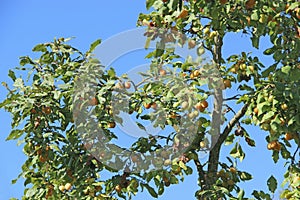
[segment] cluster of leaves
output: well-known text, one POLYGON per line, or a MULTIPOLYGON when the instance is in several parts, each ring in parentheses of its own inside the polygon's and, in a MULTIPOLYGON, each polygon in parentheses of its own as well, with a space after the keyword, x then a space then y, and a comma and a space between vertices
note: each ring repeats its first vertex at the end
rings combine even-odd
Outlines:
MULTIPOLYGON (((295 1, 276 2, 251 0, 247 1, 189 1, 167 0, 163 1, 153 0, 147 0, 147 8, 153 7, 152 13, 140 15, 138 24, 147 25, 149 29, 160 28, 171 30, 165 37, 165 41, 173 41, 179 36, 173 33, 178 30, 183 32, 179 39, 182 45, 187 41, 189 46, 200 45, 211 53, 220 70, 224 80, 239 83, 237 87, 241 92, 233 98, 228 99, 247 105, 246 117, 236 124, 237 130, 226 139, 226 144, 231 144, 236 137, 243 136, 250 146, 255 146, 255 142, 240 123, 259 125, 264 130, 270 133, 266 138, 268 145, 268 149, 273 150, 273 158, 276 163, 280 155, 290 163, 290 168, 294 168, 295 178, 299 167, 295 156, 299 149, 292 146, 291 140, 299 147, 299 116, 298 112, 299 102, 299 80, 298 76, 299 70, 299 2, 295 1), (264 54, 273 56, 274 64, 267 66, 260 62, 258 57, 251 57, 251 53, 243 52, 239 55, 231 55, 226 61, 220 54, 216 49, 222 45, 222 40, 227 33, 240 32, 251 35, 252 46, 259 49, 259 41, 262 36, 268 35, 273 46, 264 50, 264 54)), ((237 142, 231 152, 231 156, 244 160, 245 154, 237 142)), ((266 198, 267 194, 257 192, 253 193, 256 198, 266 198)), ((292 194, 289 198, 296 198, 298 194, 295 187, 293 193, 285 193, 292 194)), ((228 111, 234 111, 229 107, 228 111)), ((270 189, 272 193, 276 189, 270 189)), ((273 188, 275 184, 271 184, 273 188)))
MULTIPOLYGON (((129 198, 145 188, 155 198, 163 194, 166 187, 184 180, 185 175, 193 174, 191 163, 195 164, 198 173, 199 189, 195 194, 198 199, 216 199, 221 198, 244 199, 245 191, 238 186, 239 182, 252 179, 252 175, 237 168, 237 159, 243 160, 246 154, 239 143, 238 137, 244 137, 248 145, 254 147, 255 142, 245 128, 243 124, 256 124, 269 133, 266 138, 275 162, 281 157, 287 160, 288 170, 284 177, 282 197, 289 199, 297 199, 300 195, 299 165, 296 159, 300 144, 299 131, 300 122, 299 107, 299 53, 300 48, 299 9, 299 1, 284 1, 250 0, 246 1, 224 0, 217 1, 201 0, 146 0, 147 9, 153 8, 149 14, 141 14, 137 24, 147 26, 146 35, 146 49, 152 40, 157 42, 157 48, 146 56, 152 61, 148 72, 142 74, 143 79, 141 83, 134 83, 125 76, 118 77, 113 69, 105 70, 98 60, 92 58, 91 53, 101 41, 94 42, 88 52, 83 53, 65 43, 68 39, 60 38, 51 43, 39 44, 32 50, 41 53, 39 59, 34 60, 27 56, 20 59, 21 70, 29 74, 26 80, 10 71, 9 75, 14 82, 12 90, 7 84, 8 96, 0 105, 13 115, 12 130, 7 139, 12 140, 20 139, 25 142, 24 151, 28 158, 22 167, 21 177, 25 177, 24 199, 66 199, 70 198, 91 199, 102 199, 129 198), (163 128, 173 128, 166 135, 143 137, 134 143, 129 151, 119 148, 111 142, 118 137, 113 130, 117 123, 124 123, 119 115, 121 111, 135 116, 139 127, 144 130, 143 120, 150 120, 156 126, 163 128), (274 56, 274 65, 266 66, 256 57, 252 57, 249 52, 243 52, 239 55, 232 55, 225 60, 222 56, 223 39, 227 33, 240 31, 251 36, 252 46, 258 49, 260 37, 268 35, 273 45, 271 48, 265 49, 264 54, 274 56), (223 90, 231 88, 231 83, 236 83, 240 93, 232 98, 225 99, 225 101, 233 100, 238 104, 243 104, 243 108, 237 112, 227 104, 222 116, 222 123, 228 122, 219 138, 209 146, 207 137, 214 137, 211 131, 214 125, 208 115, 214 115, 217 108, 208 105, 207 100, 223 90), (196 61, 189 57, 184 60, 167 45, 175 43, 196 50, 199 57, 206 52, 211 53, 215 64, 196 61), (219 154, 222 145, 235 143, 230 153, 227 163, 219 163, 219 154), (204 163, 199 161, 199 152, 209 150, 209 161, 204 163), (104 179, 99 175, 104 172, 114 173, 110 179, 104 179), (226 113, 230 112, 234 115, 231 120, 226 113), (153 155, 155 159, 151 159, 149 154, 153 155), (119 166, 127 166, 120 170, 119 166), (156 170, 148 170, 154 166, 156 170)), ((277 186, 276 180, 272 175, 267 182, 270 192, 275 193, 277 186)), ((257 199, 271 199, 271 195, 261 191, 254 191, 253 196, 257 199)))
MULTIPOLYGON (((9 75, 14 82, 12 90, 5 82, 4 84, 8 90, 8 97, 1 103, 1 107, 12 113, 13 117, 12 122, 12 130, 6 140, 20 139, 20 143, 25 143, 23 150, 28 157, 22 168, 22 173, 18 176, 25 179, 24 183, 27 187, 24 192, 24 199, 67 199, 71 198, 90 199, 98 196, 99 199, 111 198, 114 193, 116 193, 115 187, 119 181, 119 177, 117 176, 108 181, 101 180, 99 172, 103 171, 105 167, 102 163, 95 159, 93 155, 87 151, 89 144, 82 141, 74 125, 74 119, 77 119, 79 113, 74 112, 73 105, 79 105, 73 102, 74 86, 78 78, 81 67, 99 66, 99 62, 91 58, 90 54, 100 41, 97 41, 91 45, 91 49, 85 54, 65 43, 68 39, 60 38, 50 43, 39 44, 33 48, 33 52, 41 52, 39 59, 34 60, 27 56, 21 57, 19 70, 27 72, 28 76, 25 80, 21 77, 17 77, 14 71, 10 71, 9 75)), ((128 193, 133 193, 137 187, 135 183, 133 183, 135 179, 131 179, 128 185, 128 193)), ((104 81, 109 82, 115 78, 110 71, 103 76, 104 81)), ((88 99, 87 103, 94 104, 95 99, 88 99)), ((102 117, 107 116, 109 112, 105 114, 101 113, 102 117)), ((109 116, 104 119, 109 123, 109 116)), ((109 167, 108 170, 112 171, 109 167)))

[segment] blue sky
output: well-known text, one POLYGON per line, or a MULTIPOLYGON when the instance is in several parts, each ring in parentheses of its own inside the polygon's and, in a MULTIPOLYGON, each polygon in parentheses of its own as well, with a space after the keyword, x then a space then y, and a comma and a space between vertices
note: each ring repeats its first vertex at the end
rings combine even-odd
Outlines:
MULTIPOLYGON (((82 51, 87 50, 91 42, 99 38, 104 40, 123 31, 135 28, 136 21, 138 14, 145 11, 144 0, 130 0, 108 1, 91 0, 83 1, 73 1, 67 0, 63 1, 53 0, 40 1, 36 0, 19 1, 15 0, 2 0, 0 3, 0 25, 1 29, 0 36, 0 81, 8 81, 7 76, 8 70, 18 65, 18 57, 25 55, 35 56, 31 52, 32 47, 39 43, 51 41, 55 38, 76 36, 70 43, 82 51)), ((8 199, 11 197, 21 197, 23 190, 23 184, 21 180, 14 185, 10 184, 11 180, 17 177, 21 170, 21 166, 25 159, 21 147, 17 146, 15 141, 6 142, 5 139, 10 131, 10 115, 2 110, 0 110, 1 127, 0 142, 0 159, 2 163, 0 166, 0 200, 8 199)), ((248 195, 252 189, 266 189, 266 181, 271 173, 279 176, 283 171, 283 162, 275 166, 271 158, 271 152, 266 150, 265 133, 257 128, 249 127, 249 132, 256 140, 257 148, 251 148, 244 145, 248 153, 244 162, 238 165, 244 170, 247 170, 254 174, 254 180, 244 184, 248 195)), ((172 186, 166 190, 165 194, 158 199, 193 199, 197 187, 196 176, 188 176, 183 184, 172 186)), ((237 34, 231 34, 225 41, 225 46, 224 55, 228 55, 242 51, 253 51, 254 54, 261 55, 260 52, 251 48, 250 43, 249 36, 237 34)), ((0 86, 0 102, 4 99, 7 92, 4 87, 0 86)), ((152 199, 148 194, 139 194, 135 199, 152 199)), ((262 43, 263 49, 269 44, 265 38, 262 43)), ((224 148, 223 156, 229 152, 230 148, 224 148)), ((271 59, 264 59, 264 63, 269 63, 271 59)), ((235 93, 231 91, 229 95, 235 93)))

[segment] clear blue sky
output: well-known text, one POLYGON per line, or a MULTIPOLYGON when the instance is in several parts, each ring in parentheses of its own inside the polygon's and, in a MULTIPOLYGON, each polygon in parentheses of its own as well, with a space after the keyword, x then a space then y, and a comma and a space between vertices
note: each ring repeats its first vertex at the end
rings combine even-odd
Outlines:
MULTIPOLYGON (((35 0, 20 1, 14 0, 2 0, 0 3, 0 25, 1 29, 0 36, 0 81, 9 81, 7 77, 8 70, 18 65, 18 58, 23 55, 33 55, 31 52, 32 47, 39 43, 50 41, 55 37, 77 37, 70 43, 82 51, 87 50, 91 42, 99 38, 104 40, 118 33, 135 27, 137 17, 140 12, 145 12, 145 4, 144 0, 129 0, 109 1, 89 0, 85 1, 57 0, 47 0, 43 1, 35 0)), ((5 139, 10 131, 10 115, 2 110, 0 110, 1 127, 0 142, 0 158, 1 162, 0 169, 0 200, 5 200, 11 197, 16 197, 20 198, 23 192, 23 185, 22 180, 13 185, 10 184, 11 180, 17 177, 20 172, 22 164, 25 160, 21 147, 17 146, 15 141, 6 142, 5 139)), ((257 128, 249 127, 249 132, 256 140, 257 148, 244 147, 248 152, 244 162, 238 165, 244 170, 247 170, 254 174, 254 180, 244 184, 249 196, 251 189, 266 189, 266 181, 271 173, 277 175, 283 172, 283 162, 276 165, 272 165, 271 152, 266 150, 266 143, 264 138, 267 134, 257 128)), ((183 184, 169 187, 160 199, 193 199, 197 186, 196 176, 189 176, 183 184)), ((250 41, 248 36, 242 36, 238 34, 234 34, 226 38, 224 55, 246 51, 253 51, 254 54, 261 55, 258 51, 253 50, 250 46, 250 41)), ((135 199, 152 199, 147 193, 139 194, 135 199)), ((0 90, 0 101, 4 100, 6 91, 1 85, 0 90)), ((224 154, 229 152, 229 148, 224 148, 224 154)), ((263 46, 268 44, 266 39, 262 44, 263 46)), ((264 62, 270 62, 265 59, 264 62)))

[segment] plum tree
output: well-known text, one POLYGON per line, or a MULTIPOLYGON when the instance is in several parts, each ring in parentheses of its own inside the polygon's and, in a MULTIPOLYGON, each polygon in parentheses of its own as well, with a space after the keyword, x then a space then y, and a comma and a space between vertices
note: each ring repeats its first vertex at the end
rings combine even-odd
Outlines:
MULTIPOLYGON (((166 188, 183 180, 185 176, 192 174, 198 178, 199 189, 195 193, 196 199, 246 199, 245 192, 239 183, 253 179, 251 174, 240 169, 237 161, 245 158, 246 153, 241 144, 244 139, 249 147, 255 148, 254 133, 248 133, 246 125, 253 125, 261 128, 266 134, 266 149, 270 150, 275 164, 280 159, 285 160, 287 168, 280 197, 290 199, 300 199, 300 169, 298 157, 300 142, 299 130, 300 126, 299 79, 300 75, 299 54, 300 50, 299 1, 291 0, 210 1, 206 0, 191 1, 173 0, 146 0, 146 7, 152 12, 140 14, 138 24, 146 27, 145 35, 148 41, 157 40, 159 45, 146 56, 151 60, 151 66, 145 77, 143 84, 134 84, 128 80, 124 83, 121 76, 117 76, 114 69, 103 70, 99 60, 92 57, 92 52, 101 41, 96 40, 85 54, 67 43, 67 39, 63 38, 34 46, 33 51, 39 53, 39 59, 24 56, 20 58, 20 70, 28 70, 29 79, 20 77, 17 70, 10 70, 8 75, 13 81, 12 89, 7 83, 2 83, 8 90, 7 96, 0 106, 12 114, 12 130, 6 140, 16 140, 20 138, 24 141, 23 150, 27 157, 20 174, 25 180, 24 199, 130 199, 138 192, 145 189, 156 199, 163 194, 166 188), (139 128, 146 130, 139 120, 149 120, 162 129, 173 130, 165 136, 149 136, 140 138, 131 146, 132 151, 123 159, 117 156, 124 151, 109 143, 118 137, 115 131, 116 122, 122 124, 122 119, 117 116, 120 111, 126 112, 136 116, 139 128), (223 52, 226 35, 237 32, 249 35, 251 45, 273 59, 273 63, 269 65, 263 63, 260 58, 248 52, 242 52, 224 57, 223 52), (213 63, 196 65, 188 58, 181 60, 164 44, 177 42, 182 46, 187 45, 190 50, 197 50, 198 55, 209 54, 213 59, 213 63), (90 121, 96 121, 101 133, 92 134, 96 129, 85 123, 84 119, 88 117, 91 110, 95 111, 90 121), (227 158, 228 162, 221 162, 220 153, 224 144, 233 146, 227 158), (272 46, 265 49, 258 44, 263 36, 268 36, 272 46), (102 71, 95 76, 82 76, 84 72, 96 68, 102 71), (206 162, 200 161, 199 155, 204 150, 208 153, 206 162), (85 78, 92 83, 91 88, 96 90, 95 94, 89 93, 85 78), (223 90, 238 93, 232 97, 224 98, 223 90), (111 174, 111 178, 103 179, 100 174, 105 172, 111 174), (89 137, 80 137, 79 133, 88 130, 89 137), (163 150, 171 142, 171 152, 163 150), (104 149, 100 152, 93 152, 99 146, 104 149), (121 101, 124 96, 128 97, 130 101, 121 101), (154 159, 149 158, 149 154, 155 155, 154 159), (196 133, 191 139, 189 133, 196 133), (117 169, 123 163, 125 168, 117 169), (160 34, 161 29, 167 34, 160 34), (80 85, 82 90, 76 90, 80 85), (213 104, 208 103, 212 98, 213 104), (125 90, 130 88, 135 91, 125 90)), ((267 181, 269 191, 253 191, 251 195, 256 199, 271 199, 277 189, 277 181, 272 174, 267 181)))

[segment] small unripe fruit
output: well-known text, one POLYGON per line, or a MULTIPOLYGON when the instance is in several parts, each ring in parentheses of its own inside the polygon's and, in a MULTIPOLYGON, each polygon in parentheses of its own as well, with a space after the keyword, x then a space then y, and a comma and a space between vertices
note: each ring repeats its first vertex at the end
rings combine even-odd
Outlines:
POLYGON ((122 188, 120 185, 116 185, 115 188, 116 192, 119 193, 121 192, 122 188))
POLYGON ((189 105, 187 101, 184 101, 184 103, 183 101, 181 105, 182 109, 187 109, 189 105))
POLYGON ((192 39, 188 41, 188 45, 189 49, 191 49, 195 47, 196 45, 196 41, 192 39))
POLYGON ((241 129, 236 129, 235 131, 235 135, 238 136, 243 136, 243 130, 241 129))
POLYGON ((212 31, 211 33, 210 31, 209 38, 214 38, 217 34, 217 32, 216 31, 212 31))
POLYGON ((47 161, 47 158, 41 155, 39 157, 39 161, 43 163, 47 161))
POLYGON ((244 62, 243 64, 240 64, 239 68, 242 70, 246 70, 247 66, 244 62))
POLYGON ((275 150, 280 151, 281 149, 281 145, 277 140, 274 147, 275 150))
POLYGON ((93 97, 93 98, 89 100, 89 105, 94 106, 98 104, 98 101, 96 97, 93 97))
POLYGON ((126 82, 125 81, 124 86, 126 89, 130 89, 131 85, 131 83, 130 82, 126 82))
POLYGON ((207 108, 208 106, 208 102, 205 100, 204 99, 201 103, 201 105, 203 108, 207 108))
POLYGON ((60 185, 59 188, 60 191, 63 192, 65 191, 65 186, 64 185, 60 185))
POLYGON ((162 69, 161 70, 160 68, 159 73, 161 76, 165 76, 166 74, 166 70, 162 69))
POLYGON ((202 105, 201 101, 200 103, 199 101, 195 106, 195 108, 201 112, 203 112, 205 109, 202 105))
POLYGON ((191 73, 190 76, 191 79, 194 79, 195 77, 193 73, 191 73))
POLYGON ((37 128, 40 124, 40 122, 39 121, 35 121, 34 124, 34 128, 37 128))
POLYGON ((237 69, 235 67, 231 67, 233 68, 230 68, 230 72, 235 73, 237 73, 237 69))
POLYGON ((271 95, 268 97, 268 102, 272 103, 274 99, 274 97, 275 96, 271 95))
POLYGON ((150 103, 144 103, 144 107, 147 109, 150 109, 151 105, 150 103))
POLYGON ((210 33, 210 29, 211 28, 207 27, 203 29, 203 32, 206 36, 207 35, 210 33))
POLYGON ((71 183, 66 183, 64 187, 65 187, 66 190, 70 190, 72 186, 71 183))
POLYGON ((272 150, 273 148, 273 147, 272 143, 268 143, 267 148, 268 150, 272 150))
POLYGON ((253 112, 257 115, 259 111, 257 107, 256 106, 253 110, 253 112))
POLYGON ((205 141, 201 141, 200 143, 200 147, 203 148, 207 147, 206 146, 206 142, 205 141))
POLYGON ((196 110, 197 108, 198 110, 202 107, 200 102, 198 102, 195 106, 196 110))
POLYGON ((231 88, 231 81, 227 79, 224 79, 223 82, 226 90, 226 88, 231 88))
POLYGON ((288 140, 292 140, 294 138, 294 134, 292 133, 286 133, 285 135, 285 139, 288 140))
POLYGON ((164 161, 164 166, 168 166, 172 164, 172 161, 169 159, 168 159, 164 161))
POLYGON ((51 108, 47 106, 42 108, 42 112, 46 114, 50 114, 51 112, 51 108))
POLYGON ((108 124, 108 128, 115 128, 116 127, 116 123, 114 122, 109 122, 108 124))
POLYGON ((236 173, 237 172, 236 168, 232 167, 230 167, 229 171, 232 173, 236 173))
POLYGON ((268 150, 275 150, 280 151, 281 149, 281 145, 276 139, 275 141, 271 141, 270 144, 269 142, 267 146, 268 150))
POLYGON ((200 75, 200 71, 199 70, 195 70, 194 72, 193 70, 193 75, 194 77, 198 77, 200 75))
POLYGON ((145 26, 149 26, 150 23, 148 23, 150 22, 145 19, 143 19, 142 24, 145 26))
POLYGON ((250 71, 253 72, 255 71, 255 67, 252 65, 250 65, 249 68, 250 71))
POLYGON ((281 103, 281 109, 283 110, 287 110, 288 108, 287 104, 283 103, 282 105, 281 103))

